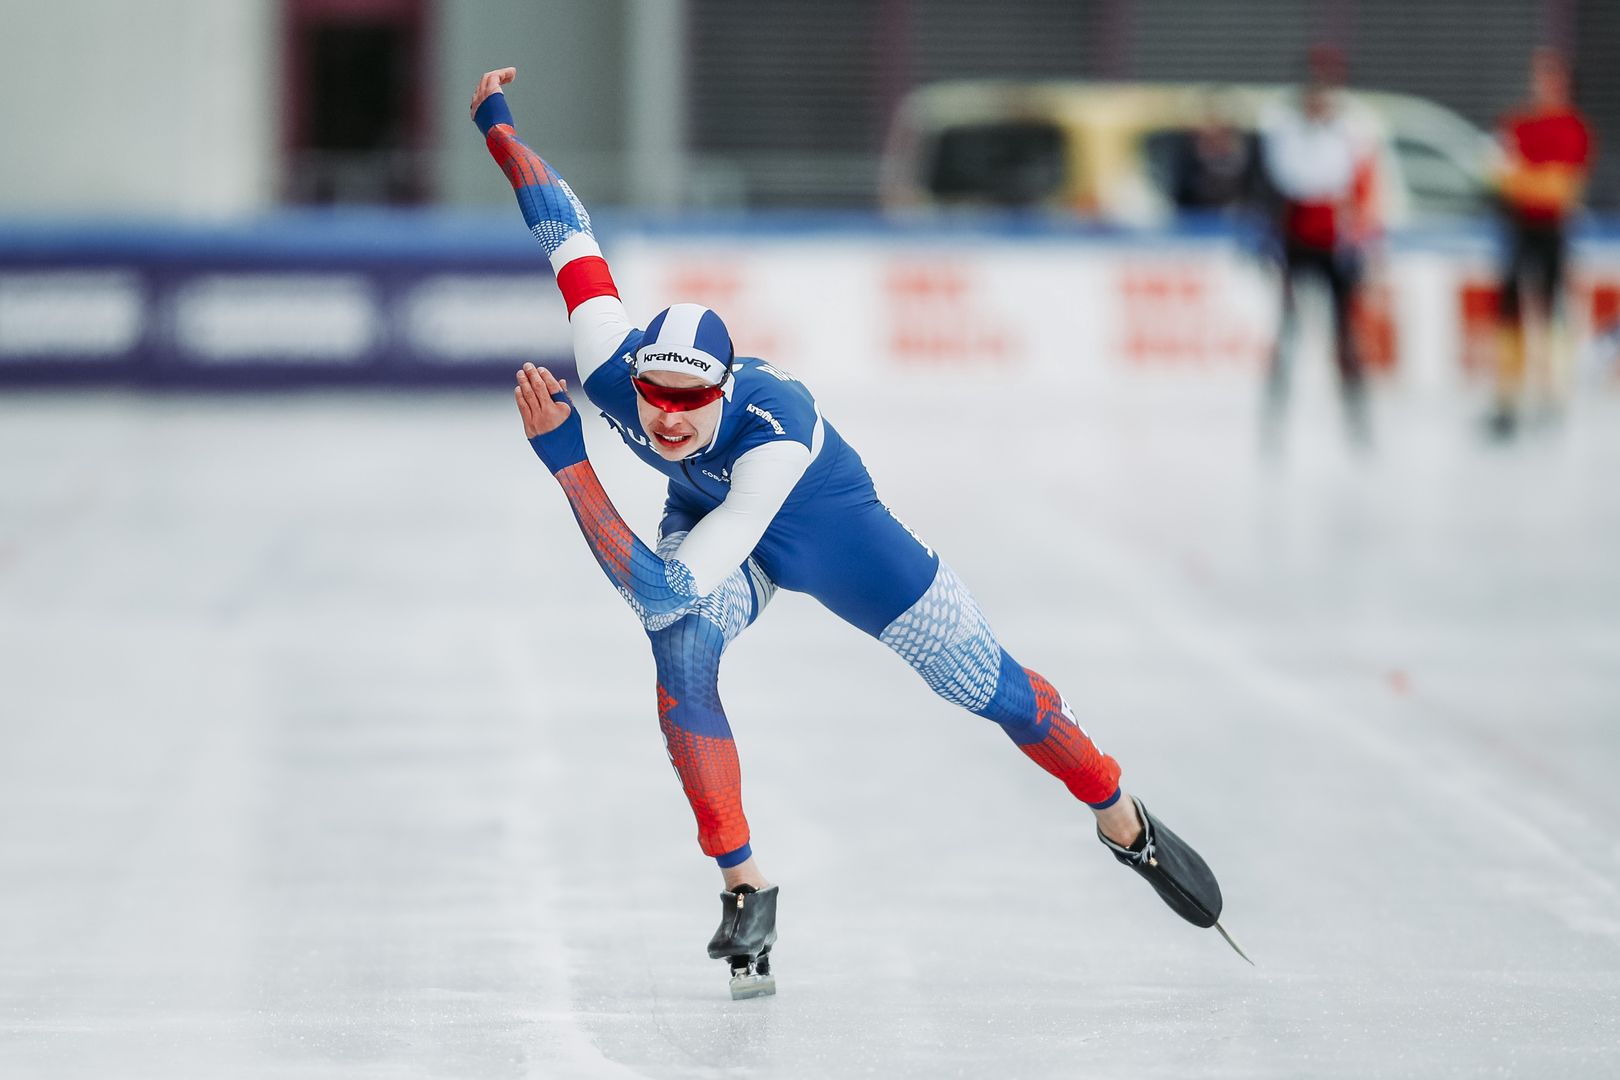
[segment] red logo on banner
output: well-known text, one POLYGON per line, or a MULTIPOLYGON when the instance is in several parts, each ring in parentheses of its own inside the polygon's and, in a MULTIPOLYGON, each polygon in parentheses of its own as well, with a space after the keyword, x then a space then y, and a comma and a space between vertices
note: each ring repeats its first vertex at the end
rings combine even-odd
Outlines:
MULTIPOLYGON (((1461 365, 1466 375, 1477 377, 1489 376, 1500 362, 1502 346, 1501 285, 1495 277, 1470 276, 1462 279, 1457 286, 1458 314, 1461 325, 1461 365)), ((1581 276, 1571 283, 1566 303, 1573 330, 1582 337, 1601 338, 1620 329, 1620 280, 1581 276)))
POLYGON ((888 267, 884 281, 885 312, 890 352, 896 362, 904 366, 1002 366, 1017 363, 1022 352, 1017 338, 993 315, 985 310, 973 280, 961 266, 934 262, 896 261, 888 267))
POLYGON ((1494 370, 1498 347, 1497 337, 1500 323, 1499 286, 1490 280, 1465 280, 1458 285, 1458 314, 1461 326, 1460 340, 1461 352, 1459 359, 1464 371, 1472 375, 1482 375, 1494 370))
POLYGON ((1270 344, 1258 338, 1253 327, 1231 312, 1213 296, 1211 285, 1217 271, 1209 266, 1156 263, 1124 266, 1117 279, 1121 314, 1122 354, 1132 365, 1228 365, 1253 366, 1261 360, 1270 344))
POLYGON ((1590 307, 1591 329, 1594 336, 1600 336, 1614 333, 1620 326, 1620 281, 1592 281, 1590 307))
POLYGON ((728 261, 707 264, 685 262, 668 274, 665 294, 672 302, 692 302, 711 308, 722 318, 731 334, 737 355, 781 360, 779 337, 755 306, 749 303, 742 269, 728 261))

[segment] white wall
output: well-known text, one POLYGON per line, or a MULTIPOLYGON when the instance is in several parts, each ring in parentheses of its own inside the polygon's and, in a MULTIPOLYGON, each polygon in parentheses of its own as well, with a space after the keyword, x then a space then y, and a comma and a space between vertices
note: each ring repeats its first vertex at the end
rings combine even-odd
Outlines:
MULTIPOLYGON (((726 319, 739 353, 764 357, 812 380, 861 378, 892 371, 1019 373, 1066 382, 1106 382, 1126 374, 1178 379, 1253 378, 1269 360, 1278 321, 1279 299, 1275 268, 1211 240, 1165 240, 1156 244, 960 237, 676 235, 602 235, 622 296, 639 326, 666 305, 685 300, 710 305, 726 319)), ((1392 321, 1390 347, 1380 355, 1375 338, 1363 339, 1364 359, 1387 365, 1404 390, 1450 396, 1494 359, 1498 333, 1492 315, 1466 314, 1465 292, 1496 289, 1497 272, 1488 244, 1478 243, 1435 250, 1394 250, 1368 279, 1368 307, 1392 321)), ((1594 321, 1594 291, 1620 292, 1620 244, 1589 242, 1578 246, 1572 277, 1570 339, 1583 380, 1605 379, 1616 389, 1614 340, 1595 352, 1592 337, 1620 333, 1614 325, 1594 321)), ((1313 331, 1325 334, 1326 307, 1319 301, 1303 312, 1313 331)))
POLYGON ((261 208, 274 196, 278 101, 272 75, 279 49, 275 3, 265 0, 0 0, 0 214, 21 216, 126 214, 220 217, 261 208))

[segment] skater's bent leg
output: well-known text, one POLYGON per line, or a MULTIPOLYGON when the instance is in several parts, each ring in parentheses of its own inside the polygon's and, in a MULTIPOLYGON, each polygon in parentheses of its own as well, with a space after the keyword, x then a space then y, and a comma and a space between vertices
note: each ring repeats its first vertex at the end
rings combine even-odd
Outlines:
POLYGON ((1276 336, 1269 359, 1265 385, 1267 406, 1272 412, 1280 411, 1288 397, 1293 355, 1293 346, 1297 328, 1295 268, 1291 260, 1285 259, 1280 268, 1280 286, 1279 319, 1276 336))
POLYGON ((1512 434, 1521 401, 1526 368, 1524 293, 1527 289, 1528 251, 1522 233, 1515 229, 1509 260, 1498 290, 1499 337, 1494 389, 1495 406, 1491 420, 1492 431, 1501 437, 1512 434))
POLYGON ((1353 322, 1360 284, 1358 267, 1349 258, 1328 262, 1327 275, 1333 311, 1335 361, 1339 372, 1341 401, 1351 437, 1360 446, 1370 445, 1370 431, 1364 365, 1353 322))
POLYGON ((939 696, 996 722, 1024 754, 1061 782, 1092 809, 1110 837, 1124 836, 1124 844, 1133 840, 1134 813, 1119 787, 1119 763, 1097 748, 1077 722, 1059 692, 1040 674, 1022 667, 1001 647, 972 596, 950 568, 941 561, 935 580, 921 598, 884 629, 879 638, 910 664, 939 696))
POLYGON ((749 857, 748 828, 740 797, 740 768, 732 734, 718 696, 718 669, 722 647, 721 633, 714 624, 696 614, 689 614, 669 627, 649 633, 657 669, 657 700, 660 725, 672 764, 680 778, 697 822, 700 847, 723 866, 740 864, 749 857))
MULTIPOLYGON (((775 588, 760 573, 747 566, 734 573, 692 612, 669 625, 648 631, 658 675, 657 697, 660 725, 669 755, 696 819, 700 846, 721 868, 728 890, 742 883, 761 888, 769 886, 752 854, 748 824, 742 807, 739 759, 728 721, 718 695, 718 667, 725 648, 756 616, 775 588)), ((679 544, 680 534, 665 537, 660 546, 679 544)))

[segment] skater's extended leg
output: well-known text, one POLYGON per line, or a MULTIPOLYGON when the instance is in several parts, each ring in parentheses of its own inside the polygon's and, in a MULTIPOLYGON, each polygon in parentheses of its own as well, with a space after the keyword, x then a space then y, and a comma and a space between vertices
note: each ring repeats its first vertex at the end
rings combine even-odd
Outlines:
MULTIPOLYGON (((767 578, 750 564, 733 573, 691 613, 649 633, 657 669, 657 700, 660 725, 669 755, 696 818, 700 847, 720 865, 728 890, 745 884, 761 889, 769 886, 752 854, 748 824, 742 806, 739 762, 731 730, 718 694, 718 667, 725 648, 751 623, 775 590, 767 578)), ((677 547, 685 533, 677 532, 662 537, 660 551, 677 547)))
POLYGON ((1262 442, 1269 449, 1274 449, 1279 440, 1289 393, 1298 320, 1296 302, 1296 269, 1292 255, 1285 255, 1279 264, 1280 278, 1279 318, 1275 341, 1269 356, 1264 388, 1264 400, 1262 410, 1262 442))
POLYGON ((1268 400, 1275 408, 1282 408, 1289 393, 1294 338, 1297 333, 1296 271, 1291 264, 1285 263, 1281 269, 1278 331, 1269 358, 1266 383, 1268 400))
POLYGON ((1025 755, 1059 780, 1096 815, 1099 834, 1120 859, 1142 875, 1179 915, 1206 927, 1220 914, 1221 898, 1212 873, 1193 849, 1150 815, 1140 801, 1121 791, 1119 763, 1097 748, 1077 722, 1059 692, 1040 674, 1021 666, 1002 648, 966 587, 935 552, 876 500, 870 515, 843 523, 822 545, 831 573, 807 591, 847 621, 878 638, 910 664, 939 696, 996 722, 1025 755), (860 561, 840 558, 847 546, 859 544, 860 561))
POLYGON ((1528 290, 1527 278, 1530 255, 1521 230, 1515 230, 1507 267, 1498 290, 1498 313, 1499 323, 1497 363, 1495 367, 1494 408, 1487 420, 1489 434, 1497 438, 1511 438, 1517 427, 1526 367, 1525 314, 1524 293, 1528 290))
POLYGON ((1118 859, 1144 877, 1173 910, 1198 926, 1212 926, 1219 917, 1222 901, 1217 881, 1198 853, 1149 814, 1139 801, 1125 794, 1119 786, 1120 765, 1094 745, 1056 689, 1039 673, 1020 667, 998 643, 970 593, 946 564, 940 561, 935 579, 924 595, 886 628, 879 638, 909 662, 940 696, 997 722, 1026 755, 1059 780, 1096 815, 1099 834, 1118 859))
POLYGON ((1121 800, 1118 763, 1098 749, 1074 720, 1060 694, 1044 677, 1019 665, 1000 645, 966 587, 937 553, 877 499, 866 514, 843 522, 819 541, 817 550, 829 572, 807 590, 833 612, 883 642, 910 664, 941 697, 998 723, 1019 749, 1091 807, 1109 833, 1127 837, 1134 827, 1128 814, 1113 809, 1121 800))
POLYGON ((1066 785, 1069 791, 1093 810, 1108 833, 1131 841, 1134 816, 1115 808, 1122 802, 1119 784, 1120 767, 1113 758, 1099 750, 1075 720, 1065 700, 1042 675, 1019 665, 999 644, 974 599, 950 567, 940 561, 935 579, 923 596, 885 628, 879 638, 917 670, 939 696, 996 722, 1024 754, 1066 785))
POLYGON ((1535 377, 1533 387, 1539 396, 1538 404, 1548 416, 1554 415, 1562 402, 1566 374, 1563 336, 1565 244, 1561 228, 1537 230, 1534 261, 1528 276, 1529 299, 1534 301, 1530 308, 1539 331, 1536 336, 1538 346, 1526 373, 1535 377))
POLYGON ((1326 260, 1324 271, 1330 293, 1334 331, 1334 356, 1339 375, 1341 400, 1351 438, 1357 445, 1365 447, 1371 442, 1364 368, 1353 324, 1353 312, 1360 281, 1360 267, 1352 257, 1345 255, 1326 260))

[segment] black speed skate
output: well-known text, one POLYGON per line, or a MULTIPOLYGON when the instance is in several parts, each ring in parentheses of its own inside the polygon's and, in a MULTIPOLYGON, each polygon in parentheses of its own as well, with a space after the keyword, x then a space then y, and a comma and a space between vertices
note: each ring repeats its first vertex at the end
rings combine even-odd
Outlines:
POLYGON ((769 958, 770 948, 776 939, 775 922, 778 887, 774 885, 760 892, 751 886, 741 885, 734 891, 721 892, 722 911, 720 924, 708 946, 708 953, 711 958, 728 960, 731 974, 731 995, 734 1000, 773 995, 776 989, 769 958))
POLYGON ((1149 813, 1141 801, 1131 797, 1144 831, 1130 847, 1122 847, 1098 830, 1098 836, 1119 862, 1134 870, 1147 881, 1170 908, 1192 924, 1204 928, 1215 927, 1232 948, 1247 961, 1252 962, 1219 922, 1223 901, 1219 885, 1207 864, 1193 848, 1149 813))

